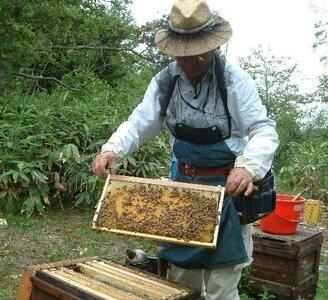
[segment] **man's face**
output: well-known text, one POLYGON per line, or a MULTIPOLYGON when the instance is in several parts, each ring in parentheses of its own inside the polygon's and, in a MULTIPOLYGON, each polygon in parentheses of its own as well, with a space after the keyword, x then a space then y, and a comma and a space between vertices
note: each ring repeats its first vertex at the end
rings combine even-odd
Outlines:
POLYGON ((189 79, 195 79, 200 77, 205 74, 208 70, 212 62, 214 51, 212 51, 207 53, 195 56, 177 57, 176 58, 177 63, 178 65, 183 71, 189 79))

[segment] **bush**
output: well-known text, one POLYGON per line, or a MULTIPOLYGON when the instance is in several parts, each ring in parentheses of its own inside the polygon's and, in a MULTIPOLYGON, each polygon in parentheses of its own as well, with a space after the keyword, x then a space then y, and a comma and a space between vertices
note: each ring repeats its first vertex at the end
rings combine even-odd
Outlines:
MULTIPOLYGON (((95 77, 92 73, 75 74, 84 85, 83 91, 69 91, 62 89, 58 89, 51 94, 39 93, 28 96, 18 95, 12 95, 6 98, 0 98, 2 108, 2 117, 0 121, 0 210, 7 212, 14 212, 23 211, 30 215, 36 210, 41 213, 45 210, 43 206, 48 204, 65 206, 71 203, 75 205, 93 205, 98 200, 103 183, 92 174, 91 163, 101 146, 108 138, 122 121, 126 119, 134 107, 140 101, 147 83, 151 74, 146 72, 138 77, 131 74, 121 81, 121 85, 114 88, 95 77), (127 109, 122 108, 122 102, 127 109)), ((157 177, 162 175, 168 164, 168 149, 162 137, 143 147, 139 152, 123 160, 122 172, 132 175, 157 177)))
POLYGON ((285 166, 281 168, 279 175, 280 180, 283 184, 283 187, 290 191, 295 191, 299 192, 306 187, 310 187, 309 196, 310 198, 322 200, 327 204, 328 202, 328 171, 327 167, 328 155, 328 142, 317 139, 307 139, 301 143, 292 142, 291 144, 288 163, 286 160, 285 166))

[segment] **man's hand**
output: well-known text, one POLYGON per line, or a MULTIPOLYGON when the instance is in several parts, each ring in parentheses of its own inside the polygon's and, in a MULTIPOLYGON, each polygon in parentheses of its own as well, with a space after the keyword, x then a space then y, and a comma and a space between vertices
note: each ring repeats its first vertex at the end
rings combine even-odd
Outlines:
MULTIPOLYGON (((106 169, 107 165, 109 167, 113 165, 116 165, 118 161, 118 158, 116 154, 112 152, 108 151, 100 154, 96 156, 96 157, 92 164, 92 169, 95 174, 100 178, 102 179, 106 179, 108 175, 108 170, 106 169)), ((116 174, 116 169, 114 168, 109 170, 111 174, 116 174)))
POLYGON ((252 174, 245 169, 243 168, 235 168, 233 169, 232 169, 227 179, 225 190, 227 194, 230 194, 235 197, 239 195, 241 192, 245 191, 244 195, 246 196, 250 196, 254 188, 252 174))

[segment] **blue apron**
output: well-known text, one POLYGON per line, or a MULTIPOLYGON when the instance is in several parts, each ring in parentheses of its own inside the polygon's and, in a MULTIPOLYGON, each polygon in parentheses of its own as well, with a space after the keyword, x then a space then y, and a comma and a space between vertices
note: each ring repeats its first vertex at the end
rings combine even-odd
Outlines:
MULTIPOLYGON (((184 246, 168 243, 161 243, 161 250, 157 255, 161 258, 166 260, 181 268, 190 269, 196 268, 207 269, 222 267, 246 262, 248 258, 241 232, 241 224, 231 196, 227 195, 224 200, 216 249, 211 249, 198 247, 184 246)), ((235 156, 230 150, 224 141, 205 145, 192 143, 190 142, 176 139, 173 148, 172 177, 174 181, 212 185, 218 185, 225 186, 227 177, 223 175, 217 176, 188 176, 180 172, 176 165, 179 161, 192 166, 210 168, 232 166, 235 160, 235 156)))

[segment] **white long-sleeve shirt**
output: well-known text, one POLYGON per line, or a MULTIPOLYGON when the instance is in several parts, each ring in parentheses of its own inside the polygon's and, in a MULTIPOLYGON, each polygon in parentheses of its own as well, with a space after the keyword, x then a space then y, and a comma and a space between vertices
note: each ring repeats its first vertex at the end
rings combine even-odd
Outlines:
MULTIPOLYGON (((262 179, 271 167, 275 151, 279 143, 277 134, 275 130, 275 122, 267 117, 266 109, 261 103, 255 83, 249 75, 240 68, 226 61, 224 73, 226 84, 229 111, 231 116, 231 137, 225 141, 229 148, 237 156, 234 167, 241 167, 246 169, 252 174, 254 181, 262 179)), ((161 113, 161 108, 159 99, 161 91, 158 85, 158 73, 151 81, 142 100, 129 117, 127 121, 121 124, 116 131, 102 147, 102 152, 111 151, 121 157, 134 151, 144 142, 157 136, 164 127, 165 118, 161 113)), ((213 116, 220 118, 223 110, 221 97, 217 90, 217 81, 214 76, 214 64, 201 81, 201 87, 198 98, 193 100, 194 89, 183 72, 176 63, 172 63, 168 67, 173 75, 179 75, 179 86, 180 92, 193 106, 200 107, 207 98, 212 99, 206 103, 205 111, 209 117, 209 121, 213 120, 213 116)), ((181 108, 181 101, 171 104, 171 99, 170 105, 179 107, 188 115, 188 110, 193 109, 185 105, 181 108)), ((197 124, 197 118, 188 118, 197 124)), ((194 117, 195 111, 189 112, 194 117)), ((172 99, 177 91, 177 86, 172 99)), ((166 122, 170 119, 168 115, 166 122)))

